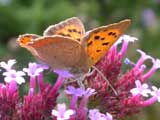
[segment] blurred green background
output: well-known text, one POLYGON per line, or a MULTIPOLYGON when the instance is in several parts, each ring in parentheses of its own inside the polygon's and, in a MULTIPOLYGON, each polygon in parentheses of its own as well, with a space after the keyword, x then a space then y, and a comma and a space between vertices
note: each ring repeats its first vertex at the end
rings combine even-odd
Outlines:
MULTIPOLYGON (((137 60, 139 56, 136 50, 138 48, 143 50, 147 53, 155 57, 160 58, 160 0, 124 0, 62 0, 0 0, 0 60, 7 60, 13 58, 17 60, 20 67, 25 67, 29 61, 34 61, 34 59, 30 53, 24 49, 19 47, 16 42, 16 38, 21 34, 28 33, 32 33, 42 35, 43 32, 49 25, 57 23, 70 17, 76 16, 80 18, 84 22, 86 30, 96 27, 116 22, 128 18, 132 20, 132 24, 128 30, 126 34, 128 34, 136 37, 140 40, 133 44, 130 44, 127 56, 133 61, 137 60)), ((147 108, 140 113, 132 118, 128 118, 128 120, 134 119, 139 120, 160 120, 160 107, 159 109, 160 104, 155 105, 147 108)), ((160 72, 157 72, 151 79, 156 86, 160 86, 160 72)), ((146 63, 150 66, 152 64, 146 63)))

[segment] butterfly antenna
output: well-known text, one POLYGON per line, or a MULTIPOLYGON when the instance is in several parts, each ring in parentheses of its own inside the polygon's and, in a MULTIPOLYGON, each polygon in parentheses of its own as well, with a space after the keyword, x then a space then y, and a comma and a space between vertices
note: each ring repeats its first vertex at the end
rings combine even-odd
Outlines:
POLYGON ((98 72, 105 81, 107 81, 108 84, 111 88, 115 94, 117 97, 118 95, 118 93, 117 92, 109 81, 104 75, 97 67, 93 66, 91 67, 98 72))

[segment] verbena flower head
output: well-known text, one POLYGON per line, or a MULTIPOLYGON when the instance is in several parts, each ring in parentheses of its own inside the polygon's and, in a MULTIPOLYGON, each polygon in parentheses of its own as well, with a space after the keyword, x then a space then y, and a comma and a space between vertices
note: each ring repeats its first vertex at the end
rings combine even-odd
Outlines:
POLYGON ((51 117, 51 112, 55 105, 56 107, 56 99, 58 95, 58 90, 62 84, 63 80, 60 76, 56 83, 56 86, 52 86, 48 83, 44 83, 43 78, 43 74, 41 74, 46 67, 45 68, 42 64, 42 68, 39 64, 33 63, 29 63, 29 67, 28 69, 26 68, 24 69, 32 79, 28 80, 30 84, 27 95, 23 95, 23 98, 20 98, 19 93, 19 86, 17 85, 20 85, 26 81, 28 81, 24 79, 25 73, 22 71, 17 71, 11 67, 17 62, 14 60, 9 60, 8 63, 2 62, 1 63, 1 67, 7 71, 4 71, 2 75, 4 76, 4 83, 0 84, 0 105, 1 103, 0 112, 0 119, 5 120, 49 120, 51 117), (38 82, 38 86, 37 86, 39 90, 36 93, 36 87, 33 87, 33 82, 37 82, 36 81, 38 82))
POLYGON ((117 45, 114 45, 106 54, 104 58, 99 62, 96 64, 96 68, 98 68, 103 74, 106 77, 107 81, 105 81, 101 75, 96 71, 93 72, 93 74, 86 78, 87 85, 85 86, 95 89, 96 93, 95 95, 90 98, 88 107, 91 108, 98 108, 103 114, 107 112, 109 112, 116 119, 123 118, 127 116, 132 115, 138 112, 144 107, 152 104, 156 102, 152 97, 152 102, 147 103, 147 101, 143 101, 143 97, 150 97, 150 95, 151 91, 146 83, 149 77, 150 78, 156 71, 156 70, 160 68, 159 61, 146 54, 141 50, 136 50, 140 53, 141 57, 140 57, 137 62, 133 62, 127 58, 126 60, 125 58, 125 63, 131 67, 131 69, 126 71, 127 72, 122 71, 122 66, 125 54, 126 53, 129 42, 132 42, 137 39, 133 37, 122 35, 117 45), (144 72, 147 66, 144 65, 144 62, 149 59, 153 64, 149 71, 145 73, 144 72), (122 43, 122 47, 118 52, 117 47, 117 46, 119 44, 122 43), (111 88, 109 84, 108 85, 109 82, 112 86, 111 88), (112 88, 113 86, 114 90, 112 88))
POLYGON ((160 60, 151 57, 141 50, 136 50, 141 55, 137 62, 133 62, 128 58, 125 59, 124 57, 130 42, 134 42, 137 38, 126 35, 122 35, 118 41, 95 66, 95 67, 83 81, 83 86, 78 86, 77 81, 72 78, 73 81, 67 82, 66 78, 71 77, 66 71, 58 70, 53 70, 59 75, 57 79, 53 85, 47 82, 44 82, 45 77, 44 70, 48 70, 48 66, 35 63, 29 63, 27 68, 22 69, 24 70, 14 70, 13 65, 17 62, 14 60, 10 60, 6 63, 7 62, 0 62, 0 66, 3 70, 1 72, 4 79, 4 82, 0 84, 0 120, 67 120, 106 120, 121 119, 139 112, 143 108, 151 105, 157 102, 160 102, 160 89, 155 86, 149 86, 147 83, 148 79, 160 68, 160 60), (28 81, 29 86, 26 94, 19 95, 20 85, 23 87, 28 81), (151 68, 144 72, 144 70, 148 67, 144 64, 146 60, 150 60, 153 64, 151 68), (61 91, 64 93, 63 98, 68 102, 62 104, 59 102, 61 91), (130 66, 130 69, 127 69, 125 73, 122 69, 123 62, 126 65, 130 66), (64 91, 61 89, 64 81, 68 83, 63 87, 64 91), (119 45, 122 44, 121 48, 118 52, 117 46, 121 46, 119 45), (96 69, 97 67, 98 71, 96 69))

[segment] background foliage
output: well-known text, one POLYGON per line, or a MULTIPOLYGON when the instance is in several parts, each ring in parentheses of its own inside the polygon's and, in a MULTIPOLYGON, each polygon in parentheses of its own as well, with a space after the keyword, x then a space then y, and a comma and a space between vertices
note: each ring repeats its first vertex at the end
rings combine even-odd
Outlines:
MULTIPOLYGON (((21 34, 28 33, 32 33, 42 35, 43 32, 49 25, 54 24, 73 16, 77 16, 84 22, 86 30, 103 25, 116 22, 128 18, 132 20, 132 24, 127 32, 127 33, 140 39, 138 41, 130 46, 130 50, 128 52, 128 57, 133 60, 136 60, 137 56, 136 49, 139 48, 143 50, 149 54, 155 57, 160 57, 160 11, 160 0, 133 0, 135 1, 127 0, 87 0, 40 0, 0 0, 0 60, 7 60, 13 58, 17 60, 19 64, 19 67, 24 67, 30 61, 34 61, 34 60, 30 53, 23 49, 18 46, 16 42, 16 38, 21 34)), ((134 116, 134 119, 139 120, 159 120, 160 116, 158 113, 160 110, 157 106, 160 106, 158 103, 152 107, 150 107, 143 111, 140 115, 134 116)), ((160 81, 160 71, 152 80, 156 85, 160 84, 159 79, 160 81)), ((151 63, 146 63, 149 65, 151 63)))

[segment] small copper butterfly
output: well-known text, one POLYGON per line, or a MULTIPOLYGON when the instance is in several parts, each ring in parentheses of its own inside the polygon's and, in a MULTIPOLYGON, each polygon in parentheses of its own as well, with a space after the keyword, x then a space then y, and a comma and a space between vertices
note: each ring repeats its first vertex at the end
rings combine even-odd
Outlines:
POLYGON ((75 16, 64 21, 54 25, 49 26, 44 32, 42 37, 34 34, 28 34, 20 35, 17 41, 18 41, 19 45, 27 49, 39 60, 45 63, 55 70, 62 70, 67 71, 73 75, 83 74, 88 72, 88 70, 100 60, 112 45, 112 44, 116 42, 117 40, 123 33, 128 27, 131 21, 129 19, 121 21, 122 22, 112 24, 105 26, 99 27, 87 32, 86 33, 82 22, 77 18, 75 16))

